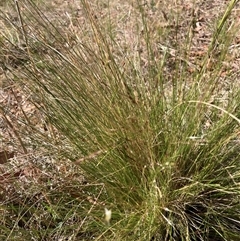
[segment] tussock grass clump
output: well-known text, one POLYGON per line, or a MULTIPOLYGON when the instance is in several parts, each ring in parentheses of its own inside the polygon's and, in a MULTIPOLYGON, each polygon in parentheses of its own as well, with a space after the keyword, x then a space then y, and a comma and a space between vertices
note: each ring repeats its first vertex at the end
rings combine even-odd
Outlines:
MULTIPOLYGON (((209 47, 198 67, 190 70, 186 52, 191 42, 190 31, 186 33, 187 40, 179 48, 181 56, 175 58, 173 64, 169 65, 173 57, 166 46, 161 54, 156 54, 157 45, 154 41, 144 5, 137 3, 136 9, 142 21, 137 26, 137 37, 142 49, 135 54, 132 49, 124 48, 120 45, 111 19, 103 24, 94 14, 92 5, 83 0, 80 5, 85 21, 76 31, 66 34, 61 29, 52 24, 39 8, 30 1, 26 1, 25 10, 17 5, 20 27, 14 26, 24 45, 24 62, 17 70, 5 65, 5 71, 11 71, 13 80, 17 80, 32 97, 33 104, 43 112, 47 122, 52 124, 58 132, 58 140, 47 138, 52 148, 81 167, 80 175, 84 175, 86 181, 77 194, 76 189, 72 192, 66 188, 59 188, 57 194, 49 189, 46 193, 57 203, 53 214, 55 218, 52 226, 47 228, 42 236, 59 233, 71 234, 71 240, 112 240, 187 240, 237 240, 240 232, 239 196, 240 192, 239 136, 240 114, 240 99, 239 90, 230 85, 231 91, 224 91, 225 98, 220 99, 217 92, 230 75, 222 61, 226 58, 234 29, 228 27, 228 20, 236 1, 231 1, 223 16, 218 22, 209 47), (77 220, 71 220, 70 233, 63 213, 75 215, 77 220), (77 208, 71 211, 63 207, 66 201, 69 206, 77 200, 81 205, 74 204, 77 208), (62 199, 58 196, 61 192, 67 195, 62 199), (104 208, 108 215, 112 212, 104 221, 104 208), (209 70, 210 60, 215 65, 209 70), (217 50, 219 58, 214 59, 217 50)), ((2 43, 13 56, 15 52, 10 49, 18 45, 7 34, 1 37, 2 43)), ((41 145, 41 136, 28 118, 28 126, 32 131, 31 138, 32 142, 41 145)), ((168 32, 164 30, 160 33, 167 36, 168 32)), ((4 20, 12 21, 6 15, 4 20)))

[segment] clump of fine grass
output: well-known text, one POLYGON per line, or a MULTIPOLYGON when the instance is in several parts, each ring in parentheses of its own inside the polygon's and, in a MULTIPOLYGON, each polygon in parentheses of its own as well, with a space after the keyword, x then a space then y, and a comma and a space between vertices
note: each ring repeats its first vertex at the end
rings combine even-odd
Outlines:
MULTIPOLYGON (((156 58, 155 53, 155 44, 151 37, 151 33, 143 5, 138 2, 137 9, 142 19, 141 24, 143 36, 137 36, 142 42, 143 53, 136 55, 118 45, 110 20, 107 30, 95 16, 89 3, 83 0, 81 6, 89 25, 83 25, 80 33, 85 34, 82 39, 76 34, 74 40, 66 37, 60 30, 50 23, 37 6, 27 1, 27 13, 18 12, 21 24, 20 34, 25 42, 27 63, 22 65, 18 72, 12 71, 15 80, 19 80, 30 92, 34 93, 34 104, 45 114, 46 118, 60 133, 56 148, 60 153, 80 166, 79 176, 82 172, 87 180, 78 194, 64 196, 64 201, 58 196, 62 193, 72 194, 67 188, 58 189, 59 193, 47 191, 52 200, 44 199, 43 203, 54 218, 53 226, 48 226, 45 232, 33 230, 45 237, 49 237, 49 233, 63 233, 75 240, 79 237, 89 240, 156 240, 238 240, 240 224, 239 201, 240 166, 239 161, 239 108, 240 98, 239 91, 233 89, 226 100, 217 102, 217 91, 223 80, 221 76, 223 68, 222 62, 226 57, 231 38, 226 37, 230 30, 226 26, 232 9, 237 1, 231 1, 213 34, 213 38, 205 57, 200 66, 189 73, 187 62, 180 58, 175 61, 170 78, 165 79, 165 69, 170 57, 167 48, 164 53, 156 58), (208 64, 218 47, 221 42, 220 56, 214 67, 208 73, 208 64), (64 213, 75 216, 77 220, 69 230, 61 223, 65 221, 64 213), (74 203, 74 208, 64 209, 64 202, 70 204, 77 200, 83 207, 74 203), (111 220, 104 220, 104 209, 112 211, 111 220), (144 52, 145 62, 141 63, 141 57, 144 52), (49 204, 57 202, 55 208, 49 204), (36 24, 39 28, 33 29, 36 24)), ((41 143, 40 136, 32 133, 32 142, 41 143)), ((186 49, 191 42, 190 36, 186 44, 186 49)), ((11 229, 27 227, 27 223, 23 225, 11 229)))

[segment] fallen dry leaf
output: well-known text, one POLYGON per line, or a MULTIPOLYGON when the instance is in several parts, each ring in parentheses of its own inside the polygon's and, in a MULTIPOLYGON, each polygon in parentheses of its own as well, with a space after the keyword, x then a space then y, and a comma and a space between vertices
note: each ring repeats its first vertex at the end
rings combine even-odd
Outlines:
POLYGON ((14 157, 14 152, 10 152, 3 150, 4 151, 0 151, 0 164, 4 164, 4 163, 8 162, 8 160, 14 157))

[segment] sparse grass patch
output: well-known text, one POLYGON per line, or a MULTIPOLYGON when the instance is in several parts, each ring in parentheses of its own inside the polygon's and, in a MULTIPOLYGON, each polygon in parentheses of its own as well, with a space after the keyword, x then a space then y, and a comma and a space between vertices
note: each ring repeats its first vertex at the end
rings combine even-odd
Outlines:
MULTIPOLYGON (((7 31, 0 37, 4 56, 8 55, 16 59, 16 49, 23 51, 24 60, 17 67, 6 61, 2 61, 4 71, 11 81, 17 81, 29 95, 29 99, 44 117, 45 130, 39 129, 23 108, 23 117, 21 124, 27 127, 17 130, 27 148, 43 149, 55 159, 67 159, 74 163, 67 172, 60 164, 55 163, 54 167, 59 169, 59 176, 38 178, 39 183, 33 183, 32 187, 38 190, 36 196, 34 189, 29 196, 23 193, 14 200, 4 195, 4 217, 0 222, 3 237, 12 240, 22 233, 22 239, 32 238, 39 240, 114 240, 165 241, 238 240, 240 229, 239 199, 240 189, 239 141, 240 109, 240 97, 239 90, 229 83, 227 91, 222 88, 227 82, 236 81, 224 62, 228 57, 228 51, 235 33, 234 25, 229 26, 230 14, 237 1, 231 1, 218 21, 207 50, 199 60, 193 63, 190 52, 194 38, 192 34, 192 22, 186 29, 185 40, 176 38, 179 22, 173 21, 174 34, 163 26, 151 25, 148 14, 158 10, 156 6, 135 2, 127 19, 132 13, 136 21, 136 28, 133 28, 132 39, 119 40, 118 27, 111 14, 110 2, 102 6, 109 11, 103 19, 96 16, 94 10, 97 5, 82 0, 80 10, 83 18, 69 20, 70 32, 65 33, 60 27, 56 27, 32 1, 25 1, 17 6, 19 26, 6 15, 2 18, 13 26, 17 38, 12 38, 7 31), (169 37, 169 43, 158 43, 158 36, 161 42, 169 37), (23 43, 23 47, 18 45, 18 39, 23 43), (84 180, 74 178, 84 175, 84 180), (156 35, 155 28, 160 36, 156 35), (179 40, 179 46, 175 45, 179 40), (12 222, 10 216, 14 217, 12 222)), ((8 115, 7 111, 3 108, 3 115, 8 115)), ((48 167, 46 172, 51 173, 52 169, 48 167)))

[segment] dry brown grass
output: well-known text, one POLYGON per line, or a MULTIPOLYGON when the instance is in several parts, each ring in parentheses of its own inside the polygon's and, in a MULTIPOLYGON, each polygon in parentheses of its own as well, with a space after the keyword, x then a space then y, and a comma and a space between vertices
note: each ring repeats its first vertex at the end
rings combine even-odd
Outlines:
MULTIPOLYGON (((1 151, 6 150, 10 153, 14 152, 16 156, 0 166, 1 176, 0 181, 1 187, 0 200, 2 204, 0 212, 4 217, 0 222, 6 222, 6 227, 11 227, 8 217, 17 215, 13 209, 8 208, 9 203, 13 206, 24 206, 22 213, 17 219, 23 227, 29 221, 28 225, 40 229, 44 227, 51 229, 51 220, 58 217, 54 217, 47 212, 43 214, 45 223, 38 223, 31 212, 31 206, 38 207, 45 205, 49 208, 54 206, 60 192, 66 194, 59 203, 71 201, 71 196, 79 201, 72 206, 77 209, 80 202, 84 206, 85 202, 96 204, 98 197, 91 197, 85 189, 86 183, 77 167, 68 160, 64 159, 57 161, 51 157, 52 152, 57 157, 62 158, 62 147, 65 143, 62 137, 35 106, 32 102, 34 94, 28 95, 23 91, 24 87, 14 81, 13 73, 17 75, 19 70, 27 63, 28 59, 26 55, 24 37, 14 30, 12 24, 20 27, 19 17, 12 4, 8 1, 2 1, 0 7, 0 28, 4 30, 0 37, 0 61, 1 65, 0 78, 0 100, 1 108, 0 123, 1 151), (37 130, 38 137, 33 141, 30 135, 33 129, 37 130), (13 40, 14 46, 9 43, 3 36, 13 40), (49 139, 56 141, 49 147, 49 139), (36 142, 39 138, 41 143, 36 142)), ((166 84, 170 89, 169 81, 173 75, 181 75, 181 69, 175 66, 186 65, 190 76, 185 75, 183 81, 190 86, 193 80, 203 68, 207 69, 199 85, 199 91, 204 94, 208 91, 203 83, 216 73, 221 77, 210 102, 216 104, 230 98, 232 89, 240 87, 240 81, 231 82, 231 76, 235 80, 239 79, 240 53, 239 49, 240 39, 240 33, 232 33, 232 29, 236 30, 240 23, 239 14, 239 4, 235 9, 229 23, 229 39, 231 43, 226 54, 225 61, 221 67, 221 71, 215 72, 218 67, 222 49, 221 42, 216 46, 214 53, 206 58, 209 47, 216 24, 216 19, 225 9, 227 2, 218 0, 196 1, 143 1, 141 6, 145 13, 144 21, 139 13, 137 1, 115 0, 110 2, 106 0, 93 0, 90 4, 93 18, 99 23, 105 36, 109 37, 108 41, 118 45, 117 49, 109 46, 120 69, 131 76, 134 68, 147 77, 152 64, 148 57, 149 49, 144 39, 149 33, 151 44, 153 61, 159 60, 165 55, 169 56, 162 73, 166 78, 166 84), (137 59, 131 67, 128 59, 137 59), (235 34, 235 39, 231 39, 232 34, 235 34), (146 26, 142 23, 146 20, 146 26), (232 28, 233 24, 237 28, 232 28), (109 35, 110 31, 113 36, 109 35)), ((35 0, 36 4, 44 13, 51 23, 55 25, 63 38, 58 42, 51 44, 60 52, 64 52, 68 48, 77 51, 79 43, 89 41, 92 48, 98 51, 98 43, 92 41, 91 23, 87 20, 84 10, 80 5, 79 1, 71 0, 66 1, 60 0, 51 1, 35 0)), ((48 56, 48 50, 36 44, 36 53, 44 58, 48 56)), ((40 36, 42 32, 41 26, 31 26, 28 31, 33 35, 40 36)), ((26 12, 25 18, 30 16, 26 7, 19 1, 22 13, 26 12)), ((65 219, 73 226, 84 221, 65 219)), ((54 37, 46 34, 46 43, 54 41, 54 37)), ((85 59, 94 66, 94 57, 89 56, 85 59)), ((65 233, 54 239, 58 240, 71 234, 65 233)), ((18 240, 26 240, 24 234, 20 237, 14 234, 18 240)), ((79 240, 87 240, 87 235, 82 234, 79 240)), ((57 30, 53 27, 53 33, 57 30)), ((42 100, 36 100, 39 104, 42 100)))

